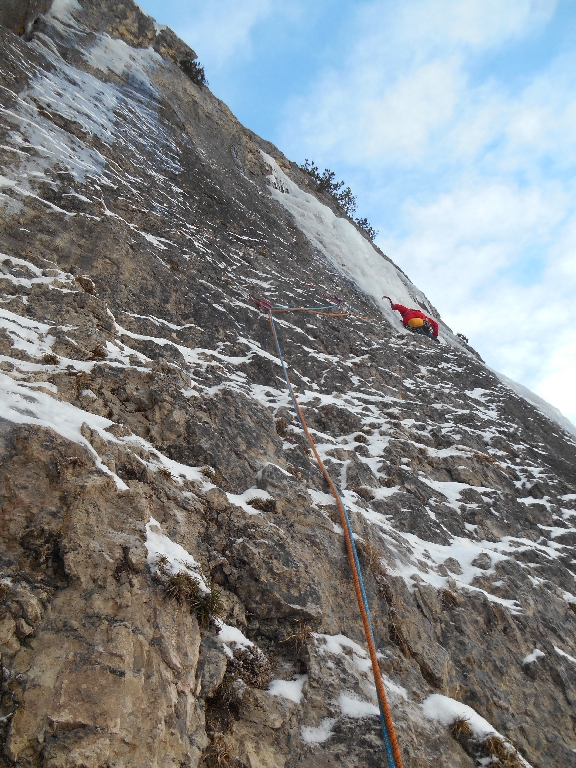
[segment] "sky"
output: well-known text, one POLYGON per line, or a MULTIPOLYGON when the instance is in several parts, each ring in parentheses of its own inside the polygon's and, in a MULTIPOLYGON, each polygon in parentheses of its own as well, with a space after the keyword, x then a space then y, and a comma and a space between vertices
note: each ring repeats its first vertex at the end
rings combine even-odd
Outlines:
POLYGON ((197 52, 213 92, 225 101, 242 123, 280 148, 291 160, 301 163, 307 158, 331 169, 351 187, 357 198, 358 210, 379 232, 376 242, 426 294, 452 330, 465 334, 489 366, 530 388, 576 422, 576 124, 576 4, 571 0, 307 0, 139 0, 139 5, 161 23, 168 24, 197 52))

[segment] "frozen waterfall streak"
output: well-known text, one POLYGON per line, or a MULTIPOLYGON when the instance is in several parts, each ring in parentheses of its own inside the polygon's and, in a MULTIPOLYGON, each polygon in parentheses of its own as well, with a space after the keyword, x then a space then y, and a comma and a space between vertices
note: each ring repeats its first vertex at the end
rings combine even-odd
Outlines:
POLYGON ((362 619, 376 686, 383 737, 389 768, 402 768, 402 760, 389 706, 376 653, 373 631, 368 602, 363 583, 359 561, 349 516, 337 488, 330 477, 318 452, 292 387, 282 353, 273 317, 274 308, 270 305, 260 308, 267 313, 289 393, 295 410, 320 469, 330 488, 339 511, 344 532, 349 563, 351 568, 356 596, 362 619))

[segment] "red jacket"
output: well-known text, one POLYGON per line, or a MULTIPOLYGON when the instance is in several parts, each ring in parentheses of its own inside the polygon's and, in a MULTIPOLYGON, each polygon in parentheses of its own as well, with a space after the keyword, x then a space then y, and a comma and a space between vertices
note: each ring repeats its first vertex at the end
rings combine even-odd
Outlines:
POLYGON ((421 318, 422 320, 427 321, 432 327, 434 337, 437 338, 439 329, 438 323, 433 319, 424 314, 422 311, 415 309, 411 309, 399 304, 392 304, 391 307, 394 310, 399 311, 402 316, 402 321, 404 326, 407 327, 409 321, 413 318, 421 318))

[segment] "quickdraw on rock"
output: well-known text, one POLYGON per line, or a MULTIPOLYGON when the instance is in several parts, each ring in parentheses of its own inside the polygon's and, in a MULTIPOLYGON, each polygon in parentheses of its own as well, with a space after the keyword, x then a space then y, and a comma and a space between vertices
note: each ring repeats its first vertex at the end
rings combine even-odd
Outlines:
MULTIPOLYGON (((342 300, 329 306, 334 309, 344 308, 344 312, 337 313, 319 312, 329 308, 283 307, 274 307, 269 301, 249 296, 257 308, 268 316, 271 331, 279 357, 288 391, 297 417, 302 427, 318 465, 329 486, 338 508, 345 539, 348 558, 352 574, 356 597, 362 620, 376 687, 384 745, 389 768, 403 768, 402 759, 378 661, 368 602, 362 578, 362 574, 349 515, 338 489, 330 477, 320 456, 293 389, 283 356, 273 316, 274 312, 299 311, 309 311, 336 316, 343 316, 348 314, 346 303, 342 300)), ((338 297, 324 297, 330 300, 338 297)))
POLYGON ((330 296, 322 292, 322 296, 328 300, 333 302, 343 307, 346 307, 347 305, 345 300, 337 296, 330 296))
POLYGON ((254 303, 257 308, 262 311, 265 312, 272 310, 273 307, 271 303, 265 299, 260 298, 256 298, 251 295, 250 294, 249 298, 252 303, 254 303))

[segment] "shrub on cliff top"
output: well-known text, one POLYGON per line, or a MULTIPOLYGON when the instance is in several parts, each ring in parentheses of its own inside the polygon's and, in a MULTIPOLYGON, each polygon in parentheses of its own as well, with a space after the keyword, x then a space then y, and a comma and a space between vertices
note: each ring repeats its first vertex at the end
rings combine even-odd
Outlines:
POLYGON ((184 58, 177 61, 180 67, 189 78, 197 85, 201 87, 205 87, 208 86, 208 82, 206 78, 204 67, 196 59, 188 58, 184 58))
POLYGON ((316 182, 316 189, 321 192, 325 192, 331 195, 336 203, 347 216, 355 222, 357 226, 365 232, 373 242, 378 233, 370 224, 366 218, 353 218, 356 211, 356 199, 349 186, 344 188, 344 181, 336 181, 336 177, 335 173, 329 169, 320 172, 318 166, 312 161, 306 159, 303 165, 298 166, 303 170, 316 182))

